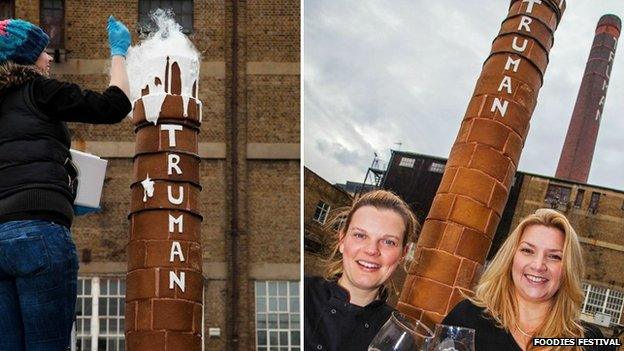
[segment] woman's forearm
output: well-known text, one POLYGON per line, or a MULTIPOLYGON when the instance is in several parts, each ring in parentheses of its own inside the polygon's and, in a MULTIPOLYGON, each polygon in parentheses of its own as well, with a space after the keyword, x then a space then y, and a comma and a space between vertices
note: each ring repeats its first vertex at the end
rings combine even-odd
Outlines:
POLYGON ((112 56, 111 69, 110 71, 111 77, 109 86, 116 86, 124 92, 128 98, 130 97, 128 76, 126 66, 126 61, 124 57, 117 55, 112 56))

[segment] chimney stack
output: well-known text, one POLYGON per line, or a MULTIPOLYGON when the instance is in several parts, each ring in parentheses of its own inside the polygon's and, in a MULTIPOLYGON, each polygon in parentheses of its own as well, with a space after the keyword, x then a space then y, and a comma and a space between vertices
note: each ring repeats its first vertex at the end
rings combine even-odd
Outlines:
POLYGON ((549 53, 553 43, 553 37, 566 6, 565 0, 511 0, 509 10, 492 45, 492 50, 485 62, 448 160, 440 185, 422 229, 397 307, 401 311, 430 325, 441 322, 447 313, 466 295, 472 295, 471 290, 480 277, 486 257, 507 200, 547 66, 549 53))
POLYGON ((601 17, 597 26, 593 43, 577 98, 556 172, 555 177, 583 183, 587 182, 590 170, 599 127, 604 106, 616 49, 621 27, 621 20, 615 15, 608 14, 601 17))

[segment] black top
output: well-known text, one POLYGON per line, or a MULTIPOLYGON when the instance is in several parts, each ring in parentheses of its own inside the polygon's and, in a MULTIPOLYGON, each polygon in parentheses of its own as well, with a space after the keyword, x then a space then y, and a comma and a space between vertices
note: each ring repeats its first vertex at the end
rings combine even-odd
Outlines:
POLYGON ((73 217, 72 206, 77 185, 75 168, 72 163, 69 150, 71 138, 65 121, 105 124, 116 123, 122 120, 131 110, 130 102, 124 93, 117 87, 109 87, 102 93, 82 89, 77 85, 43 77, 31 67, 6 62, 0 65, 0 180, 0 222, 19 220, 41 219, 51 221, 70 227, 73 217))
POLYGON ((351 304, 349 293, 334 281, 328 281, 319 277, 304 277, 304 333, 305 343, 304 350, 308 351, 366 351, 370 343, 382 326, 390 317, 393 308, 386 304, 387 293, 382 293, 380 298, 363 307, 351 304))
POLYGON ((110 86, 101 93, 89 90, 82 90, 79 85, 40 77, 33 81, 33 96, 36 107, 47 116, 66 122, 78 122, 96 124, 112 124, 120 122, 131 110, 132 106, 128 98, 122 90, 116 86, 110 86))
MULTIPOLYGON (((475 329, 475 349, 478 351, 497 351, 501 350, 518 351, 522 350, 509 331, 496 326, 495 320, 485 314, 485 309, 474 305, 471 301, 465 299, 456 305, 443 321, 442 324, 464 327, 475 329)), ((583 323, 585 330, 585 338, 603 338, 602 332, 597 328, 591 325, 583 323)), ((601 350, 615 350, 615 347, 594 346, 594 347, 587 346, 584 349, 588 351, 601 350)))

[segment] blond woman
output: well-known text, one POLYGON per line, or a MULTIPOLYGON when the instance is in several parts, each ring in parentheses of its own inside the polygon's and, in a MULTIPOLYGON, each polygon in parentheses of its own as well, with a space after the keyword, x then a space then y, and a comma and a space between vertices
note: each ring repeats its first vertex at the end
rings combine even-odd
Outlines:
MULTIPOLYGON (((532 338, 599 338, 603 335, 597 328, 581 323, 580 314, 583 295, 581 280, 584 270, 581 247, 576 233, 564 215, 552 209, 539 209, 533 214, 526 217, 508 237, 492 261, 488 266, 475 289, 475 295, 459 303, 444 320, 443 324, 462 326, 476 329, 475 347, 478 351, 509 350, 515 351, 539 349, 532 345, 532 338)), ((549 347, 548 350, 584 350, 573 345, 563 347, 549 347)))

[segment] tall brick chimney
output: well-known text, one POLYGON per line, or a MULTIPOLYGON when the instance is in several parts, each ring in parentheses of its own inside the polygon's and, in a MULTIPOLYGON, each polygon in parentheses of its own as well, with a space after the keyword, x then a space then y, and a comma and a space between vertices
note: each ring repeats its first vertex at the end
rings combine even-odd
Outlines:
POLYGON ((587 182, 590 170, 608 86, 618 40, 621 28, 621 21, 617 16, 609 14, 601 17, 596 28, 594 39, 587 63, 566 137, 559 161, 555 177, 585 183, 587 182))
POLYGON ((400 310, 429 324, 440 322, 462 297, 461 292, 468 293, 479 276, 509 194, 538 94, 548 62, 548 55, 553 43, 553 36, 565 9, 565 0, 512 0, 507 17, 502 23, 500 31, 492 45, 492 50, 484 65, 449 157, 444 175, 425 222, 416 248, 415 259, 408 272, 398 305, 400 310))

